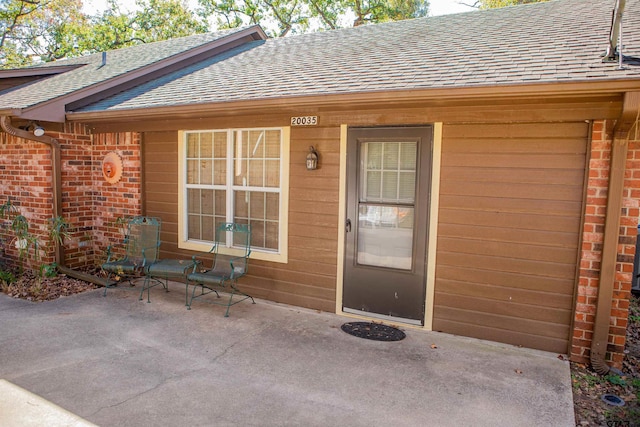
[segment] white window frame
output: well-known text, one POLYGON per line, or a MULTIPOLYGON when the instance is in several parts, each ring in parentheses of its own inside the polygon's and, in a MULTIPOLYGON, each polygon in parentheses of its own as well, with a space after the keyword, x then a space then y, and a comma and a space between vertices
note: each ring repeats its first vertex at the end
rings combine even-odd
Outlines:
MULTIPOLYGON (((234 216, 234 191, 264 191, 264 188, 233 185, 233 163, 234 159, 233 138, 236 132, 264 130, 279 130, 281 134, 280 161, 279 222, 278 251, 273 251, 252 247, 251 258, 268 261, 284 263, 288 263, 288 219, 290 131, 289 127, 263 127, 258 128, 245 128, 186 130, 179 131, 178 138, 178 248, 199 252, 207 252, 211 249, 213 242, 193 239, 188 238, 187 172, 187 135, 190 133, 227 132, 227 181, 225 185, 227 213, 227 220, 231 221, 234 216)), ((220 253, 232 255, 242 255, 242 251, 231 247, 219 248, 220 253)), ((207 188, 215 187, 211 184, 207 188)))

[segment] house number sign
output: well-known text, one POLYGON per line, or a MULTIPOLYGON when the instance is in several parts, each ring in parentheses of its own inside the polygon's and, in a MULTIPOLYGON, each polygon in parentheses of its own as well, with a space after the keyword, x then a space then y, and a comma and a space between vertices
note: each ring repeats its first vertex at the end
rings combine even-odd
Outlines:
POLYGON ((318 117, 316 116, 300 116, 296 117, 291 117, 291 126, 310 126, 317 125, 318 123, 318 117))

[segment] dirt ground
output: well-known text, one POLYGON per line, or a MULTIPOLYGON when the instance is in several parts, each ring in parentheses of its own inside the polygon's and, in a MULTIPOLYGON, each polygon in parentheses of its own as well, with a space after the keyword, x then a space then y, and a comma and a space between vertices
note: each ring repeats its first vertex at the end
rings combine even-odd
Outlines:
POLYGON ((14 277, 18 278, 14 281, 3 281, 0 283, 1 291, 14 298, 19 298, 35 302, 51 300, 61 297, 83 292, 90 289, 94 289, 98 286, 80 280, 71 278, 61 274, 53 277, 38 277, 32 272, 25 272, 20 275, 13 273, 14 277))
MULTIPOLYGON (((621 375, 611 373, 605 377, 599 375, 583 364, 571 363, 571 374, 573 385, 574 406, 577 426, 640 426, 640 300, 634 296, 631 302, 627 333, 626 356, 621 375), (614 395, 624 400, 624 406, 614 406, 604 401, 602 397, 606 395, 614 395)), ((96 285, 62 275, 49 278, 40 278, 32 273, 25 273, 10 283, 0 277, 0 289, 10 296, 37 302, 45 301, 86 291, 97 287, 96 285)))
POLYGON ((626 355, 621 375, 612 374, 602 377, 584 365, 571 362, 571 373, 573 385, 574 406, 577 426, 640 426, 640 406, 639 402, 640 388, 640 303, 638 297, 633 296, 631 301, 628 326, 627 330, 626 355), (624 406, 613 406, 603 401, 602 397, 608 394, 614 395, 624 400, 624 406))

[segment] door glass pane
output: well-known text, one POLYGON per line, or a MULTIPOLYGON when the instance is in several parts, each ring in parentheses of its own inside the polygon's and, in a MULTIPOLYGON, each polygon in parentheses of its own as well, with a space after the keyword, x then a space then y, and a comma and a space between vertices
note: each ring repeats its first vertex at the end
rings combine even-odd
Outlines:
POLYGON ((382 173, 378 171, 368 171, 366 178, 366 192, 364 200, 379 200, 381 192, 381 181, 382 173))
POLYGON ((388 170, 389 169, 398 169, 399 153, 399 149, 400 143, 384 143, 384 168, 388 170))
POLYGON ((367 142, 361 144, 360 153, 361 159, 360 166, 361 170, 360 189, 359 201, 364 202, 369 202, 413 204, 415 199, 415 185, 417 150, 416 142, 367 142))
POLYGON ((359 222, 357 239, 357 264, 406 270, 410 270, 412 266, 413 238, 413 207, 398 207, 361 204, 359 208, 359 222))
POLYGON ((400 172, 399 181, 399 202, 405 202, 412 203, 415 197, 415 172, 400 172))
POLYGON ((357 264, 407 270, 412 270, 414 219, 415 184, 417 155, 417 146, 415 142, 365 142, 360 145, 360 166, 361 180, 358 211, 359 217, 357 232, 357 264))
POLYGON ((372 142, 363 144, 362 146, 366 154, 364 157, 366 159, 365 164, 367 170, 378 170, 382 169, 382 157, 383 143, 372 142))
POLYGON ((383 184, 382 193, 382 200, 387 201, 398 201, 398 172, 394 171, 385 171, 383 174, 383 179, 382 186, 383 184))

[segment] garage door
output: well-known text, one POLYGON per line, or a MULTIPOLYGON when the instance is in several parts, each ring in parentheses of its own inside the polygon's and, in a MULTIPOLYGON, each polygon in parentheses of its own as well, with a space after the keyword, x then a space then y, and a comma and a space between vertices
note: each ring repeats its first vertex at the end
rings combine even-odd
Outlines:
POLYGON ((443 131, 442 161, 434 317, 434 330, 562 353, 568 350, 578 254, 588 135, 588 124, 583 123, 538 124, 445 125, 443 131))

